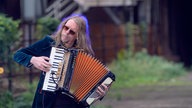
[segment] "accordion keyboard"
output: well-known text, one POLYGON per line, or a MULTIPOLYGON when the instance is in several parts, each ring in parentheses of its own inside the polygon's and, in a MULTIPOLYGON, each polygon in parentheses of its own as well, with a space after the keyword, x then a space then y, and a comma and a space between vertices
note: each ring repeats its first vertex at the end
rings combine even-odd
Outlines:
POLYGON ((60 64, 63 64, 64 58, 64 49, 57 48, 53 47, 50 55, 50 59, 49 63, 50 62, 52 66, 49 72, 47 72, 45 78, 43 88, 43 90, 51 91, 55 91, 57 88, 57 81, 61 80, 60 79, 59 75, 60 76, 59 74, 58 76, 58 71, 61 71, 60 67, 63 66, 60 64))

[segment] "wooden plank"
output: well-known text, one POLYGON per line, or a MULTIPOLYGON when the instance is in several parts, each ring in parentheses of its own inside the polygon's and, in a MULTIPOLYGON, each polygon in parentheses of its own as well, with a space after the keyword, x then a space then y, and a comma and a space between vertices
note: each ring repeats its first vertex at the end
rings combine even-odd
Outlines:
POLYGON ((131 6, 136 4, 136 0, 132 1, 134 0, 74 0, 77 2, 81 5, 84 6, 90 7, 105 6, 131 6))

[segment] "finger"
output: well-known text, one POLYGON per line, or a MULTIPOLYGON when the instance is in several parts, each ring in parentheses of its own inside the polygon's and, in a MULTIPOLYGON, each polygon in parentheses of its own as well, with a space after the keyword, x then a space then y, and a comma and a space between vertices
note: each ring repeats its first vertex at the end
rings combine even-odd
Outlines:
POLYGON ((42 63, 42 66, 41 66, 44 71, 49 71, 51 67, 51 64, 49 63, 42 63))
POLYGON ((99 86, 101 90, 101 91, 105 91, 106 90, 106 86, 105 85, 101 85, 99 86))
POLYGON ((42 71, 47 72, 51 69, 48 68, 43 66, 41 69, 42 71))
POLYGON ((45 66, 44 70, 45 72, 49 72, 50 68, 46 68, 45 66))
POLYGON ((108 86, 107 86, 104 84, 101 85, 104 91, 107 91, 108 90, 108 86))
POLYGON ((51 59, 47 57, 45 57, 47 56, 42 56, 44 60, 49 61, 51 59))
POLYGON ((98 91, 102 92, 103 90, 100 85, 98 88, 98 91))
POLYGON ((47 68, 50 68, 51 67, 51 63, 48 62, 50 61, 46 61, 50 58, 46 59, 43 58, 42 64, 41 65, 47 68))
POLYGON ((105 84, 101 84, 98 88, 98 93, 102 96, 104 96, 108 90, 108 88, 105 84))
POLYGON ((98 87, 96 92, 100 95, 103 95, 104 93, 103 89, 99 86, 100 87, 98 87))
POLYGON ((50 68, 51 66, 51 64, 50 63, 45 61, 44 63, 43 61, 43 66, 47 68, 50 68))
POLYGON ((50 68, 51 64, 49 63, 50 59, 51 58, 45 57, 43 57, 44 61, 43 60, 44 65, 49 66, 50 68))

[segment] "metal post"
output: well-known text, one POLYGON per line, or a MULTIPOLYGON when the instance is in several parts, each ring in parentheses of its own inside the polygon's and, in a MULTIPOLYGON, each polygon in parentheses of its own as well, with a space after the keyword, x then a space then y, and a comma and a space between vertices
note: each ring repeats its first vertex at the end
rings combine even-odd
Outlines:
MULTIPOLYGON (((8 80, 9 84, 8 87, 9 91, 12 91, 12 73, 11 60, 10 55, 8 55, 8 59, 7 64, 9 73, 8 74, 8 80)), ((8 50, 8 54, 10 54, 10 50, 9 46, 7 46, 8 50)))
MULTIPOLYGON (((21 4, 22 18, 24 22, 24 29, 23 27, 24 33, 24 38, 25 40, 24 39, 25 43, 26 41, 25 46, 31 45, 29 44, 32 44, 32 37, 34 30, 34 26, 33 24, 35 23, 37 15, 36 7, 37 3, 36 5, 37 1, 35 0, 21 0, 21 4)), ((32 74, 32 69, 29 69, 29 83, 31 84, 33 79, 32 74)))

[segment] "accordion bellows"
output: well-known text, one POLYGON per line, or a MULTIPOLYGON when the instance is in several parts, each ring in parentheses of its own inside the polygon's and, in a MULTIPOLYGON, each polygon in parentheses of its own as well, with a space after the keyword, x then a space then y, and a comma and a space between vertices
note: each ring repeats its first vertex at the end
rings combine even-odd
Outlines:
POLYGON ((56 91, 57 89, 61 89, 67 94, 73 97, 77 102, 81 103, 85 106, 91 105, 96 99, 97 99, 98 95, 95 91, 97 87, 103 83, 108 86, 110 86, 115 79, 115 75, 102 63, 97 59, 90 55, 82 51, 76 50, 69 50, 58 48, 52 47, 52 49, 49 62, 53 65, 49 72, 46 73, 45 79, 43 87, 43 90, 50 91, 56 91))

